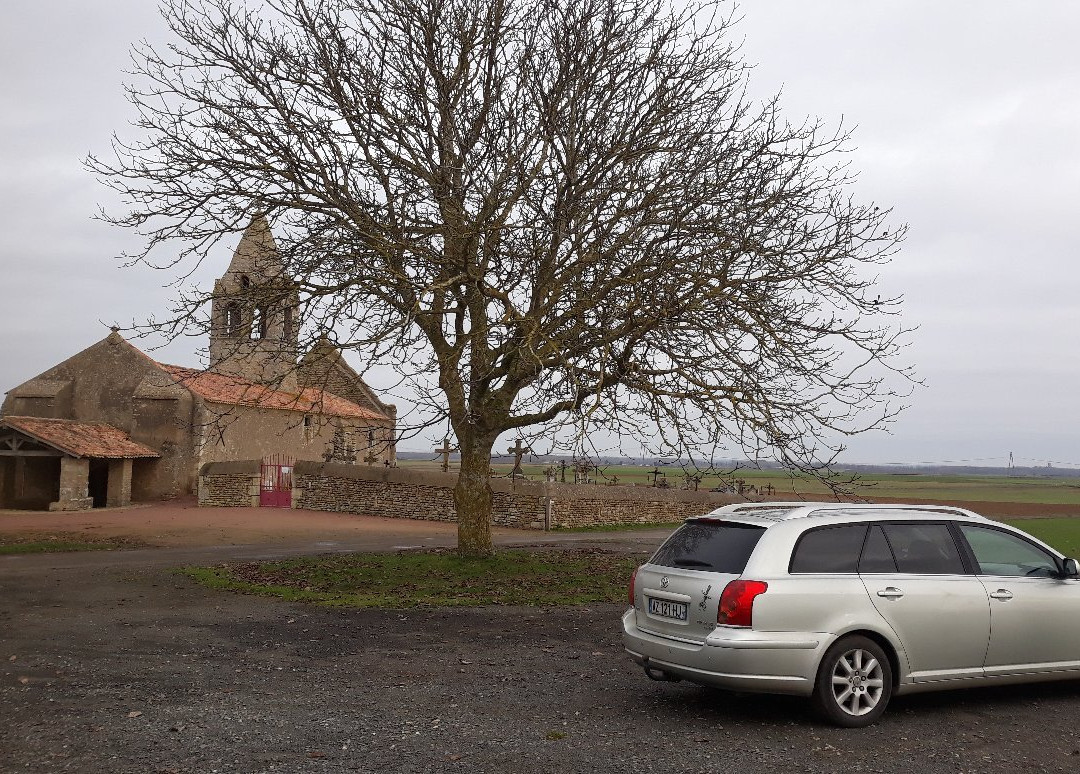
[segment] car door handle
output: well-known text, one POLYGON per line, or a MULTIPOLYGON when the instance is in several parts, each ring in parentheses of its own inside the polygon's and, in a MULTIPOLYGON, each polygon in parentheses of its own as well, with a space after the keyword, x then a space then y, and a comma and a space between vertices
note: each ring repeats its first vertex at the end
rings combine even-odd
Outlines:
POLYGON ((900 589, 890 586, 876 592, 879 597, 894 599, 901 598, 904 594, 900 589))
POLYGON ((1009 591, 1005 589, 1000 589, 996 591, 989 594, 990 598, 995 599, 1006 601, 1013 598, 1013 594, 1009 591))

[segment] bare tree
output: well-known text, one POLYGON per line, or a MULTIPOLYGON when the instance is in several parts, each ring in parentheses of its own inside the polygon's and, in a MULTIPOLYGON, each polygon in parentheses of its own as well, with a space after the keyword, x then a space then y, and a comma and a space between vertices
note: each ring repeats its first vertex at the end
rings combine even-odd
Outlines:
MULTIPOLYGON (((640 438, 667 456, 707 459, 728 446, 780 460, 791 469, 826 478, 844 435, 883 427, 897 410, 890 374, 911 378, 899 364, 898 300, 875 298, 874 269, 894 252, 904 231, 887 225, 888 211, 852 200, 845 130, 782 120, 776 99, 757 104, 746 96, 746 68, 728 37, 733 19, 721 1, 688 8, 658 0, 269 0, 253 9, 231 0, 165 0, 162 12, 176 38, 166 51, 138 45, 129 93, 144 138, 131 144, 114 139, 114 156, 89 158, 87 164, 122 195, 131 211, 106 218, 144 234, 146 249, 134 258, 152 263, 164 247, 185 246, 175 261, 197 261, 217 239, 240 231, 254 213, 271 218, 289 274, 296 278, 310 336, 332 330, 338 342, 396 365, 406 378, 437 374, 438 393, 421 385, 415 399, 452 426, 462 456, 455 498, 463 555, 491 553, 489 469, 494 442, 504 432, 550 433, 559 425, 640 438)), ((207 293, 190 293, 161 327, 175 335, 204 323, 207 293)))

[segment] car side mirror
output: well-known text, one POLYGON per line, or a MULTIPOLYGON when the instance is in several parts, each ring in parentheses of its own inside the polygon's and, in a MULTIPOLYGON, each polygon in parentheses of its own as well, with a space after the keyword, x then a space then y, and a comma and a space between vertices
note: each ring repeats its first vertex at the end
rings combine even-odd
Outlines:
POLYGON ((1063 569, 1065 577, 1075 577, 1080 576, 1080 563, 1077 559, 1071 558, 1065 558, 1063 562, 1063 569))

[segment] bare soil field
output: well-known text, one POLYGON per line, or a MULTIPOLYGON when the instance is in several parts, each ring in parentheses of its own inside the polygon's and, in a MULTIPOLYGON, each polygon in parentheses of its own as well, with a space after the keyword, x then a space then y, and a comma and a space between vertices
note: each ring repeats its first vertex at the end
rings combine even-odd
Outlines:
MULTIPOLYGON (((906 498, 902 502, 914 504, 954 506, 970 510, 992 519, 1064 518, 1080 517, 1080 506, 1071 504, 1020 502, 969 501, 953 500, 937 500, 906 498)), ((897 502, 896 498, 865 498, 873 502, 897 502)))

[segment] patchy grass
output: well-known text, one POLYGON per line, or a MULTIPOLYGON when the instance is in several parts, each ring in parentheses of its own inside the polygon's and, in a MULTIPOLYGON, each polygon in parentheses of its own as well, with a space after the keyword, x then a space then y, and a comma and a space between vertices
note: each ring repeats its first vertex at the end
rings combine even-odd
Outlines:
POLYGON ((555 606, 624 601, 630 575, 644 558, 618 555, 598 550, 503 550, 490 559, 466 560, 447 550, 404 552, 392 554, 348 554, 293 559, 279 562, 230 564, 207 568, 192 567, 179 571, 210 587, 333 606, 402 609, 406 608, 498 605, 555 606))
POLYGON ((0 536, 0 555, 107 550, 121 550, 147 547, 144 543, 123 537, 93 537, 77 533, 56 533, 45 535, 0 536))

